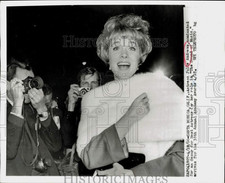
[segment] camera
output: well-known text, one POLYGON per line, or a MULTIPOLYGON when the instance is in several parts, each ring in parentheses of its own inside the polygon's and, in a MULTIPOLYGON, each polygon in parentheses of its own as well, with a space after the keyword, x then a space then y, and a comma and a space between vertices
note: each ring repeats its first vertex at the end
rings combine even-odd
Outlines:
POLYGON ((90 88, 88 87, 82 87, 80 88, 79 89, 79 96, 78 97, 82 98, 86 93, 90 91, 90 88))
POLYGON ((31 88, 41 89, 43 87, 44 83, 41 77, 37 76, 35 77, 27 77, 26 79, 22 80, 23 82, 24 88, 25 90, 24 92, 26 95, 31 88))
POLYGON ((46 172, 49 166, 50 168, 51 166, 51 160, 47 158, 46 159, 40 158, 38 155, 38 158, 34 165, 34 169, 39 172, 42 173, 46 172))
POLYGON ((209 73, 207 77, 206 78, 206 97, 209 98, 220 98, 225 96, 224 85, 225 81, 224 77, 224 73, 223 71, 219 71, 216 76, 215 73, 209 73))

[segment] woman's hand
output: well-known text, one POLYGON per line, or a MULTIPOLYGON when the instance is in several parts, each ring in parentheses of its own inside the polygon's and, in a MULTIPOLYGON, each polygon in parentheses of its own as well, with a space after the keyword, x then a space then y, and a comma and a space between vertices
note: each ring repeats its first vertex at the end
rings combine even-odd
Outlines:
POLYGON ((120 140, 122 140, 128 132, 130 127, 132 126, 132 124, 137 122, 145 116, 150 110, 149 104, 149 100, 147 94, 145 93, 143 93, 136 98, 131 105, 128 110, 116 124, 115 122, 115 126, 119 136, 120 140), (128 123, 129 125, 129 127, 128 128, 124 128, 128 123))
POLYGON ((139 95, 133 102, 129 108, 125 115, 129 117, 130 118, 135 118, 139 120, 143 118, 150 110, 149 103, 148 104, 149 100, 148 97, 146 93, 142 93, 144 94, 139 95))

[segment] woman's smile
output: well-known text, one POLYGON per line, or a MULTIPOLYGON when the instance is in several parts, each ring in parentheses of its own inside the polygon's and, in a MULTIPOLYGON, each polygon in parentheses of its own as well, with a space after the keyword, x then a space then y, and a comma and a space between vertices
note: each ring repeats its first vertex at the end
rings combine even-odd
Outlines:
POLYGON ((117 64, 119 69, 123 71, 125 71, 129 69, 130 67, 130 63, 128 62, 120 62, 117 64))
POLYGON ((142 55, 141 54, 140 49, 137 43, 134 38, 130 37, 129 32, 128 33, 124 33, 123 36, 116 38, 112 39, 110 48, 109 49, 109 64, 110 68, 114 74, 115 79, 127 79, 133 76, 137 70, 142 55))

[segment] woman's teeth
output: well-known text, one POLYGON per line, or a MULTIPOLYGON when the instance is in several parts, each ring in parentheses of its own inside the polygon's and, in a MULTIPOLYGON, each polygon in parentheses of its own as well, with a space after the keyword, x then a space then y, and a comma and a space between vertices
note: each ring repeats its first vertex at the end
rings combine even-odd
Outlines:
POLYGON ((119 69, 124 70, 129 69, 130 65, 129 63, 119 63, 118 65, 119 69))

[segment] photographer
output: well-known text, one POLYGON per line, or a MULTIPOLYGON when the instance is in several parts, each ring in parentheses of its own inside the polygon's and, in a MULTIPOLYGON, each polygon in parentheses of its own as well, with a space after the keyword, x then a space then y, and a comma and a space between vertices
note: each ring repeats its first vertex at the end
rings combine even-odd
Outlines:
POLYGON ((57 168, 49 151, 57 152, 61 147, 61 137, 59 131, 47 109, 45 104, 43 91, 40 89, 43 82, 41 79, 34 81, 34 74, 27 62, 23 62, 12 58, 8 61, 7 72, 7 170, 6 168, 7 175, 59 175, 57 168), (36 88, 31 86, 35 83, 31 82, 36 82, 36 88))
MULTIPOLYGON (((54 95, 53 89, 47 84, 45 83, 42 89, 44 94, 44 98, 46 107, 47 107, 48 111, 55 123, 61 135, 61 124, 63 116, 63 114, 61 110, 58 106, 57 99, 54 95)), ((62 147, 59 151, 55 152, 51 151, 50 152, 55 161, 56 162, 58 163, 64 156, 63 149, 64 151, 63 146, 62 147)))
POLYGON ((57 98, 53 98, 53 91, 51 87, 47 84, 44 84, 44 85, 42 89, 44 93, 45 104, 53 119, 56 124, 56 125, 60 131, 62 117, 62 113, 61 109, 59 109, 57 101, 57 98))
POLYGON ((79 72, 77 76, 77 81, 78 79, 79 84, 71 84, 68 93, 67 102, 66 100, 67 109, 66 113, 64 116, 63 124, 62 129, 63 137, 65 148, 69 149, 73 147, 71 146, 76 142, 77 136, 77 132, 78 124, 80 120, 81 108, 81 99, 84 94, 86 92, 99 86, 101 82, 101 78, 100 74, 95 68, 91 67, 86 67, 79 72))

